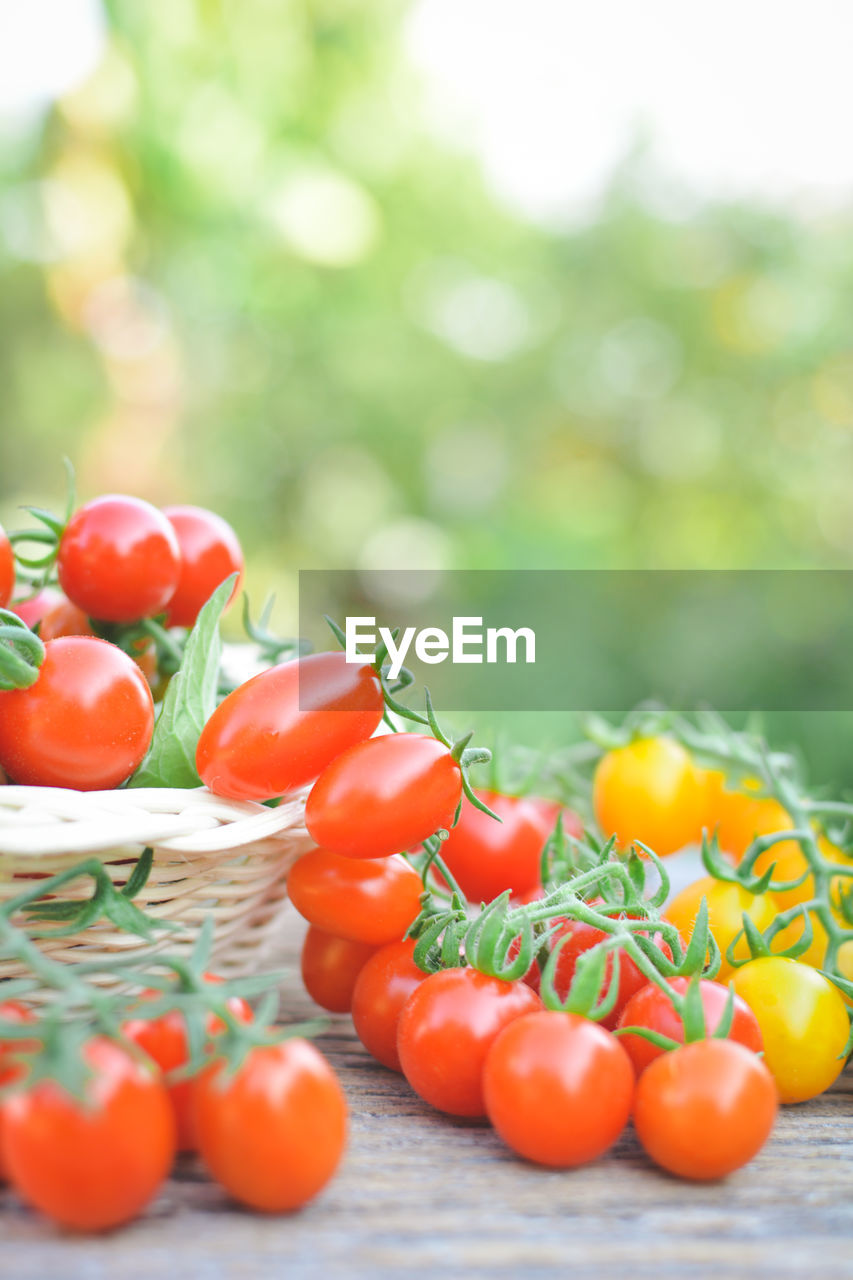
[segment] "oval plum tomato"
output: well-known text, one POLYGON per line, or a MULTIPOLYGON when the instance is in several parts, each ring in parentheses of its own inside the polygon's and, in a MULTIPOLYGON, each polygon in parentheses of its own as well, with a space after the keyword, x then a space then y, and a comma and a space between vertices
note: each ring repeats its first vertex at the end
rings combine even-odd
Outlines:
MULTIPOLYGON (((0 1040, 0 1089, 6 1088, 17 1080, 21 1079, 24 1068, 21 1064, 10 1060, 17 1051, 34 1047, 33 1042, 7 1039, 6 1041, 0 1040)), ((20 1024, 30 1023, 34 1020, 33 1014, 24 1005, 17 1001, 10 1000, 0 1003, 0 1023, 5 1022, 20 1024)), ((3 1104, 0 1102, 0 1183, 8 1177, 3 1156, 3 1104)))
POLYGON ((514 1019, 542 1008, 538 995, 522 982, 506 982, 469 968, 454 968, 429 975, 412 993, 401 1011, 398 1027, 398 1051, 403 1074, 417 1094, 437 1109, 459 1116, 483 1117, 486 1113, 482 1076, 487 1053, 500 1031, 514 1019))
POLYGON ((733 981, 736 992, 748 1005, 757 1019, 764 1041, 764 1061, 775 1079, 782 1103, 793 1103, 805 1101, 825 1091, 839 1075, 844 1065, 843 1053, 849 1033, 849 1017, 839 990, 814 969, 786 957, 772 956, 752 960, 736 971, 733 981))
MULTIPOLYGON (((680 1043, 684 1042, 684 1027, 672 1003, 656 984, 649 983, 631 997, 620 1016, 618 1025, 620 1029, 629 1026, 641 1027, 658 1033, 680 1043)), ((763 1043, 757 1020, 745 1001, 735 994, 733 1004, 733 1016, 728 1038, 743 1044, 757 1054, 762 1051, 763 1043)), ((710 1037, 720 1024, 729 996, 728 988, 714 981, 700 980, 700 991, 705 1017, 706 1034, 710 1037)), ((639 1076, 650 1063, 667 1051, 639 1036, 627 1034, 619 1037, 631 1060, 639 1076)), ((689 984, 688 978, 678 977, 667 980, 674 991, 682 995, 686 994, 689 984)))
POLYGON ((162 512, 174 529, 179 544, 181 564, 177 587, 169 602, 166 621, 168 626, 192 627, 199 612, 214 590, 235 571, 239 574, 228 602, 232 603, 239 589, 244 566, 242 550, 236 534, 228 522, 212 511, 194 506, 174 506, 164 508, 162 512))
POLYGON ((592 1021, 570 1013, 540 1011, 517 1018, 499 1033, 488 1052, 483 1072, 483 1087, 487 1116, 502 1139, 516 1153, 536 1163, 563 1169, 594 1160, 613 1144, 625 1128, 630 1115, 634 1091, 634 1074, 629 1057, 614 1036, 592 1021))
POLYGON ((15 601, 9 606, 12 610, 30 629, 34 629, 38 626, 41 635, 40 623, 47 613, 66 599, 61 592, 52 587, 47 586, 42 588, 32 595, 23 599, 15 601))
POLYGON ((86 1100, 80 1103, 52 1081, 43 1081, 9 1099, 5 1106, 5 1153, 12 1182, 24 1200, 64 1226, 81 1231, 103 1231, 134 1218, 152 1198, 168 1173, 175 1154, 174 1120, 165 1086, 153 1068, 134 1059, 125 1049, 101 1037, 90 1040, 84 1049, 85 1060, 94 1073, 86 1086, 86 1100))
POLYGON ((701 777, 686 750, 675 740, 665 737, 639 739, 606 753, 598 763, 593 780, 593 805, 597 824, 606 838, 614 834, 620 847, 626 847, 636 840, 642 841, 660 856, 667 856, 700 839, 706 809, 705 790, 701 777))
MULTIPOLYGON (((753 895, 741 885, 717 880, 709 875, 689 884, 666 905, 666 916, 675 924, 685 941, 689 943, 703 896, 707 901, 709 926, 721 953, 721 966, 716 979, 723 981, 731 977, 736 970, 725 957, 730 945, 743 928, 743 915, 747 914, 758 929, 763 932, 779 914, 779 906, 772 894, 753 895)), ((734 952, 736 960, 748 959, 750 952, 746 939, 742 936, 734 952)))
POLYGON ((306 828, 317 845, 351 858, 382 858, 414 847, 440 828, 450 828, 462 795, 461 768, 444 744, 426 735, 395 733, 361 742, 338 756, 323 772, 309 794, 306 806, 306 828))
POLYGON ((758 1055, 735 1041, 710 1039, 694 1042, 663 1055, 650 1064, 637 1083, 633 1116, 635 1128, 641 1143, 654 1162, 677 1176, 698 1180, 722 1178, 751 1160, 765 1144, 772 1130, 777 1111, 777 1095, 773 1078, 758 1055))
POLYGON ((60 585, 68 598, 90 617, 113 622, 132 622, 164 612, 174 593, 179 579, 181 565, 178 539, 167 517, 145 500, 123 495, 104 495, 86 504, 74 513, 60 538, 57 557, 57 571, 60 585))
POLYGON ((380 860, 353 860, 319 848, 300 857, 290 871, 287 884, 289 898, 296 910, 311 923, 328 933, 377 946, 401 939, 419 912, 423 888, 420 877, 399 854, 380 860))
MULTIPOLYGON (((179 1011, 175 1010, 154 1019, 147 1019, 141 1016, 127 1021, 122 1028, 126 1037, 135 1043, 145 1052, 164 1075, 185 1065, 188 1060, 188 1046, 185 1022, 179 1011)), ((186 1079, 172 1083, 166 1082, 175 1120, 177 1151, 191 1151, 197 1149, 191 1105, 192 1079, 186 1079)), ((252 1021, 252 1011, 246 1001, 238 997, 231 997, 228 1002, 229 1013, 243 1022, 252 1021)), ((211 1035, 221 1028, 221 1021, 211 1015, 208 1021, 208 1030, 211 1035)), ((205 981, 219 983, 221 979, 213 975, 205 975, 205 981)))
POLYGON ((67 637, 46 642, 44 660, 34 685, 0 694, 0 761, 16 783, 93 790, 114 788, 130 776, 142 761, 152 737, 154 714, 152 695, 143 674, 127 653, 107 642, 93 637, 67 637))
MULTIPOLYGON (((515 895, 523 895, 536 889, 539 883, 541 853, 553 829, 561 806, 530 797, 515 797, 480 789, 476 795, 499 816, 500 824, 465 799, 458 822, 442 845, 441 855, 465 896, 471 901, 489 902, 508 888, 515 895)), ((582 824, 570 810, 564 810, 564 828, 571 834, 580 834, 582 824)))
MULTIPOLYGON (((560 1000, 566 1000, 580 957, 604 940, 609 935, 585 922, 559 919, 552 922, 560 926, 548 945, 553 949, 560 945, 553 986, 560 1000)), ((619 973, 616 999, 613 1009, 601 1021, 602 1026, 611 1030, 615 1028, 623 1008, 630 998, 647 983, 647 979, 623 948, 618 948, 619 973)), ((598 999, 603 999, 608 994, 614 965, 612 955, 608 955, 605 965, 604 977, 598 999)), ((672 950, 658 932, 652 938, 665 956, 672 961, 672 950)))
POLYGON ((342 652, 321 652, 267 669, 232 691, 211 715, 200 736, 195 760, 200 776, 211 791, 226 798, 263 801, 290 792, 314 780, 342 752, 372 735, 382 717, 384 706, 379 678, 372 666, 348 664, 342 652))
POLYGON ((292 1038, 271 1046, 253 1047, 235 1074, 227 1074, 219 1063, 203 1073, 194 1083, 193 1100, 200 1155, 209 1172, 235 1199, 255 1209, 271 1213, 295 1210, 315 1196, 329 1181, 339 1165, 346 1144, 347 1104, 334 1070, 314 1046, 302 1039, 292 1038))
POLYGON ((402 1009, 411 994, 428 976, 413 961, 414 940, 406 939, 384 945, 370 957, 359 972, 353 992, 351 1013, 356 1034, 370 1054, 383 1065, 397 1072, 402 1071, 397 1045, 398 1024, 402 1009))
POLYGON ((13 548, 2 526, 0 526, 0 608, 5 608, 11 599, 15 588, 15 562, 13 548))
POLYGON ((373 945, 339 937, 311 925, 305 935, 301 955, 301 975, 306 991, 316 1003, 330 1012, 345 1013, 350 1012, 355 984, 361 969, 377 948, 373 945))

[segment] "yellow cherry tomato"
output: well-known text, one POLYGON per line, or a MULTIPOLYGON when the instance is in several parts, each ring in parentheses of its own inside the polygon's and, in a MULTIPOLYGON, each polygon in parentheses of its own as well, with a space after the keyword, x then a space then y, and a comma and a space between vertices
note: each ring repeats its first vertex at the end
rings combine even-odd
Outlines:
POLYGON ((605 838, 615 834, 620 847, 625 847, 639 839, 661 857, 669 855, 700 839, 705 810, 705 791, 703 779, 686 750, 675 740, 665 737, 641 738, 606 753, 597 766, 593 781, 593 804, 596 820, 605 838))
POLYGON ((793 824, 785 810, 775 799, 754 794, 760 790, 762 784, 756 779, 746 779, 740 788, 730 785, 722 771, 708 770, 705 783, 706 811, 705 822, 710 835, 716 832, 720 850, 738 862, 756 835, 764 835, 791 828, 793 824))
MULTIPOLYGON (((776 882, 796 879, 808 872, 807 877, 800 886, 786 890, 772 890, 783 909, 809 901, 815 896, 815 885, 809 862, 798 841, 790 840, 772 846, 757 858, 753 867, 753 874, 761 875, 775 862, 773 878, 776 882)), ((818 836, 818 848, 824 858, 831 862, 841 863, 847 861, 846 855, 836 846, 823 836, 818 836)), ((845 877, 836 877, 831 882, 831 894, 847 887, 845 877)))
POLYGON ((735 991, 751 1008, 760 1026, 763 1038, 765 1062, 775 1079, 782 1103, 805 1101, 825 1091, 839 1075, 845 1060, 839 1056, 845 1048, 850 1028, 848 1013, 839 991, 814 969, 787 958, 773 956, 752 960, 736 971, 733 979, 735 991))
MULTIPOLYGON (((685 942, 689 942, 702 899, 707 900, 710 927, 721 953, 722 961, 717 980, 725 982, 735 970, 726 959, 726 951, 735 937, 743 928, 742 916, 745 912, 762 933, 779 914, 779 906, 772 894, 753 895, 739 885, 717 880, 709 875, 688 886, 673 898, 665 910, 666 917, 677 927, 685 942)), ((735 949, 736 959, 748 959, 750 954, 746 939, 742 938, 735 949)))

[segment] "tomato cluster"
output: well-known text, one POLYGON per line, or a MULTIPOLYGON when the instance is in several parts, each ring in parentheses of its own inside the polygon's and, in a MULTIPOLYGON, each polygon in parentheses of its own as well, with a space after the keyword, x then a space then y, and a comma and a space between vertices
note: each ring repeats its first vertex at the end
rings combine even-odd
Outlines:
MULTIPOLYGON (((471 789, 465 745, 443 737, 429 703, 414 732, 376 732, 398 710, 381 663, 348 662, 343 653, 317 653, 274 665, 224 695, 193 739, 188 758, 209 790, 231 801, 270 802, 306 789, 305 824, 314 846, 288 873, 289 898, 308 923, 300 962, 304 986, 321 1008, 351 1016, 360 1041, 379 1064, 402 1073, 419 1098, 448 1115, 488 1120, 507 1146, 524 1158, 556 1169, 586 1164, 613 1146, 631 1122, 650 1159, 676 1175, 697 1180, 722 1177, 755 1156, 772 1129, 778 1103, 807 1100, 829 1086, 843 1066, 850 1019, 842 994, 820 973, 834 928, 813 901, 817 872, 794 838, 756 849, 752 839, 791 829, 786 808, 748 779, 732 785, 668 732, 623 738, 599 759, 589 792, 605 873, 598 888, 561 899, 545 853, 554 830, 582 845, 586 834, 576 814, 550 799, 471 789), (727 880, 719 865, 659 910, 649 911, 643 866, 701 841, 711 833, 721 854, 753 875, 727 880), (437 896, 466 925, 511 902, 530 913, 498 963, 480 961, 468 933, 439 932, 425 949, 417 923, 437 896), (779 930, 781 948, 812 932, 797 957, 756 953, 755 939, 787 909, 805 903, 807 914, 779 930), (636 895, 603 900, 612 866, 638 879, 636 895), (700 978, 703 954, 714 960, 706 920, 723 960, 700 978), (760 878, 773 864, 786 886, 773 893, 760 878)), ((95 1036, 84 1046, 85 1098, 43 1079, 13 1095, 0 1112, 0 1165, 23 1198, 72 1229, 102 1230, 128 1220, 156 1193, 177 1151, 197 1151, 211 1175, 237 1199, 265 1212, 295 1209, 322 1189, 342 1158, 347 1108, 339 1084, 323 1057, 302 1038, 254 1043, 235 1072, 213 1054, 190 1080, 187 1026, 179 1010, 151 1018, 142 999, 123 1027, 123 1043, 95 1036)), ((0 529, 0 597, 43 642, 41 666, 30 684, 0 692, 0 767, 15 783, 95 789, 123 785, 136 771, 152 743, 158 634, 192 626, 212 592, 244 566, 237 537, 216 514, 191 507, 157 509, 135 497, 105 496, 83 506, 56 530, 55 579, 17 602, 14 546, 0 529)), ((236 998, 217 1011, 232 1029, 253 1019, 250 1007, 236 998)), ((0 1085, 17 1082, 18 1068, 0 1046, 0 1085)), ((28 1019, 26 1008, 7 1005, 0 1012, 7 1022, 28 1019)), ((214 1044, 225 1028, 211 1014, 206 1033, 214 1044)), ((823 857, 844 858, 821 830, 823 857)))
MULTIPOLYGON (((358 1037, 380 1064, 402 1073, 414 1091, 434 1108, 455 1116, 488 1119, 505 1142, 522 1157, 554 1167, 570 1167, 596 1158, 620 1137, 641 1095, 643 1122, 636 1132, 654 1160, 669 1170, 694 1179, 721 1177, 751 1158, 766 1141, 775 1115, 778 1090, 759 1056, 763 1042, 758 1023, 745 1002, 735 996, 727 1039, 694 1041, 667 1054, 643 1032, 683 1043, 685 1030, 666 992, 648 980, 623 949, 607 958, 600 997, 610 988, 614 963, 620 968, 613 1006, 603 1022, 544 1006, 538 992, 541 963, 555 950, 553 985, 559 1000, 568 995, 579 959, 600 945, 608 935, 576 919, 552 919, 545 948, 523 980, 507 981, 458 962, 428 974, 415 961, 415 938, 404 936, 418 909, 420 878, 400 852, 369 860, 355 854, 356 833, 343 851, 318 848, 297 862, 289 876, 290 899, 309 923, 302 954, 302 975, 308 994, 328 1011, 351 1014, 358 1037), (650 1070, 659 1057, 676 1063, 677 1090, 666 1073, 650 1070), (704 1143, 708 1112, 714 1114, 715 1144, 704 1143)), ((533 903, 544 892, 539 881, 543 846, 560 807, 541 801, 481 792, 476 796, 504 817, 502 826, 468 803, 441 849, 448 873, 470 893, 493 897, 505 890, 533 903)), ((707 1035, 712 1035, 725 1015, 729 991, 707 979, 700 985, 707 1035)), ((378 781, 372 827, 375 848, 389 849, 375 835, 384 792, 378 781)), ((669 945, 651 927, 650 940, 671 960, 669 945)), ((572 813, 562 812, 563 827, 580 830, 572 813)), ((683 995, 688 981, 674 978, 672 990, 683 995)), ((397 739, 373 739, 394 748, 397 739)))
MULTIPOLYGON (((801 1102, 816 1096, 830 1086, 844 1068, 850 1028, 849 1014, 839 988, 818 972, 830 951, 825 919, 814 907, 815 882, 806 856, 798 839, 776 839, 763 850, 752 842, 792 830, 796 825, 777 798, 765 794, 755 777, 733 784, 721 770, 701 768, 679 742, 665 736, 639 738, 605 753, 597 767, 591 791, 597 820, 604 835, 614 834, 622 847, 637 839, 664 856, 712 835, 721 854, 755 880, 766 874, 789 887, 753 891, 733 874, 730 880, 707 874, 687 886, 669 902, 666 913, 688 943, 703 903, 721 955, 719 980, 732 980, 737 997, 732 1034, 736 1039, 741 1005, 745 1002, 758 1024, 764 1044, 764 1059, 774 1078, 782 1103, 801 1102), (745 930, 747 924, 763 935, 786 912, 793 912, 790 921, 780 921, 772 947, 779 953, 793 947, 796 958, 783 954, 753 955, 745 930), (811 932, 810 945, 799 944, 807 926, 811 932), (795 910, 799 906, 808 912, 808 926, 795 910)), ((820 854, 829 864, 843 866, 848 857, 818 829, 815 837, 820 854)), ((850 927, 834 897, 829 898, 830 915, 844 927, 850 927)), ((833 879, 832 894, 839 898, 849 883, 842 872, 833 879)), ((650 1059, 651 1046, 635 1043, 631 1052, 650 1059)), ((719 1018, 718 1000, 708 1010, 710 1019, 719 1018)), ((843 965, 846 955, 843 943, 835 963, 843 965)))
MULTIPOLYGON (((107 494, 80 507, 63 526, 57 524, 48 567, 55 562, 57 585, 47 584, 11 603, 13 611, 44 640, 44 657, 32 684, 0 692, 0 766, 14 783, 91 790, 110 789, 126 781, 140 765, 150 746, 155 718, 151 685, 158 679, 153 642, 140 633, 122 648, 106 636, 157 617, 166 626, 192 626, 210 593, 231 574, 242 575, 243 556, 235 533, 221 517, 202 508, 183 506, 159 510, 140 498, 107 494)), ((15 560, 9 540, 0 530, 0 608, 8 604, 15 591, 15 560)))
MULTIPOLYGON (((0 1170, 24 1201, 67 1228, 88 1232, 109 1230, 135 1217, 155 1195, 172 1167, 176 1151, 196 1150, 209 1173, 232 1197, 255 1209, 273 1213, 296 1209, 315 1196, 335 1173, 346 1143, 347 1109, 343 1092, 331 1067, 309 1041, 295 1037, 252 1047, 235 1073, 217 1059, 192 1078, 170 1082, 167 1074, 187 1065, 188 1049, 183 1017, 175 1012, 147 1020, 142 1001, 137 1016, 125 1023, 123 1034, 142 1051, 137 1058, 118 1042, 94 1035, 81 1050, 88 1073, 83 1097, 75 1097, 53 1080, 42 1080, 11 1095, 0 1111, 0 1170)), ((9 1084, 21 1068, 2 1063, 13 1045, 0 1045, 0 1083, 9 1084)), ((24 1022, 31 1017, 21 1005, 0 1005, 0 1019, 24 1022)), ((251 1020, 252 1012, 245 1002, 232 997, 228 1012, 241 1021, 251 1020)), ((223 1025, 209 1024, 214 1037, 223 1025)))

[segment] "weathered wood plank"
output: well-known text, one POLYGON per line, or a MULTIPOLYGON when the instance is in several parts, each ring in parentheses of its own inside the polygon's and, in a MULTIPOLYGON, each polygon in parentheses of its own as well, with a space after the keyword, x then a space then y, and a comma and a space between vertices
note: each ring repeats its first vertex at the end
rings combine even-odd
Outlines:
MULTIPOLYGON (((721 1184, 694 1187, 651 1169, 630 1132, 603 1161, 571 1173, 545 1171, 516 1161, 487 1127, 440 1118, 411 1094, 402 1079, 368 1061, 347 1019, 336 1019, 318 1042, 339 1071, 352 1107, 351 1141, 344 1167, 326 1192, 303 1212, 289 1218, 264 1218, 241 1210, 205 1179, 197 1162, 186 1158, 143 1220, 105 1239, 75 1239, 56 1231, 19 1206, 8 1191, 0 1199, 0 1276, 13 1280, 118 1280, 145 1280, 166 1275, 212 1280, 287 1275, 288 1279, 355 1277, 394 1280, 402 1276, 541 1277, 578 1272, 602 1277, 803 1276, 820 1268, 833 1277, 853 1274, 853 1078, 849 1073, 830 1093, 808 1105, 785 1109, 771 1143, 752 1165, 721 1184)), ((287 1014, 302 1018, 312 1009, 294 978, 284 997, 287 1014)))

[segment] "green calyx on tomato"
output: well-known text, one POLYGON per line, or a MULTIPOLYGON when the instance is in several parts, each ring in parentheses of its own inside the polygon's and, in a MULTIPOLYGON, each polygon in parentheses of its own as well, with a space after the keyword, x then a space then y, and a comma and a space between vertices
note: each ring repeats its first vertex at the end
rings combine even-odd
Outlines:
POLYGON ((548 886, 541 898, 514 906, 506 890, 471 919, 457 895, 446 905, 425 896, 420 914, 408 931, 415 941, 413 961, 427 973, 467 965, 487 975, 509 983, 531 977, 533 969, 541 970, 540 991, 544 1007, 580 1015, 613 1027, 630 997, 647 983, 654 983, 687 1020, 690 1037, 705 1034, 701 1001, 697 1011, 692 981, 685 996, 668 984, 671 979, 713 976, 720 959, 707 927, 707 911, 686 948, 676 928, 660 912, 669 888, 668 874, 652 853, 630 865, 614 853, 613 840, 600 847, 584 843, 582 852, 587 868, 562 885, 548 886), (646 897, 646 867, 657 866, 660 884, 646 897))
POLYGON ((0 692, 29 688, 37 681, 40 667, 44 661, 45 651, 44 643, 15 612, 0 607, 0 692))

